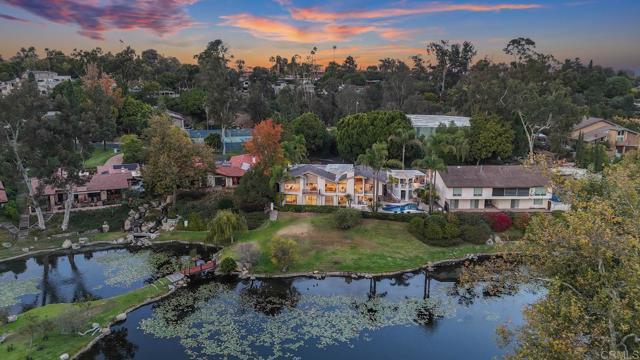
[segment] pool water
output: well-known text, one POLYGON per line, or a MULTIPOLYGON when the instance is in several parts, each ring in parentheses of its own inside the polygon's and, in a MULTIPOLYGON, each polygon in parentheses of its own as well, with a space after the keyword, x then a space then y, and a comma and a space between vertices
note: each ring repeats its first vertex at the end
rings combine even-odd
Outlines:
POLYGON ((395 213, 400 213, 408 211, 419 211, 417 205, 413 203, 410 203, 406 204, 396 204, 398 205, 393 204, 383 205, 382 210, 395 213))

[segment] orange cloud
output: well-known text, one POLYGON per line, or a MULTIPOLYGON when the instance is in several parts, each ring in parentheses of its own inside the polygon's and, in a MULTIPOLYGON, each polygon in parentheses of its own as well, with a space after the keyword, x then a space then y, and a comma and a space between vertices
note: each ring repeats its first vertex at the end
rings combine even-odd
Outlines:
POLYGON ((243 29, 247 31, 255 37, 264 39, 305 43, 339 42, 348 40, 352 37, 366 33, 378 33, 382 38, 389 39, 406 34, 408 31, 385 27, 378 27, 371 25, 348 25, 331 23, 320 27, 314 26, 297 26, 278 20, 270 18, 252 15, 247 13, 241 13, 220 17, 224 20, 221 25, 231 26, 243 29))
POLYGON ((486 12, 505 10, 523 10, 541 8, 543 5, 535 4, 499 4, 491 5, 469 4, 446 4, 432 3, 424 6, 409 8, 391 8, 363 11, 352 11, 332 12, 324 11, 316 7, 306 8, 290 8, 289 10, 293 19, 298 20, 314 22, 330 22, 353 19, 374 19, 422 14, 459 11, 486 12))

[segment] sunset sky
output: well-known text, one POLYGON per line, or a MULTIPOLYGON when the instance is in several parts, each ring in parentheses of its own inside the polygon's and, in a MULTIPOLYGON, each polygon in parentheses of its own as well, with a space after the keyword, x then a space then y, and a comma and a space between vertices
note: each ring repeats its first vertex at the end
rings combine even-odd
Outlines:
POLYGON ((333 44, 337 47, 334 54, 340 62, 346 55, 353 55, 361 67, 374 63, 382 57, 392 57, 404 60, 415 54, 425 54, 425 44, 432 40, 473 41, 481 57, 486 56, 495 60, 506 60, 501 50, 509 39, 521 36, 529 37, 536 41, 540 50, 554 54, 559 59, 579 57, 619 69, 630 69, 640 73, 640 0, 620 0, 438 1, 328 0, 324 1, 302 0, 83 0, 0 0, 0 53, 5 59, 13 56, 20 47, 34 46, 40 51, 46 47, 59 49, 68 53, 75 48, 87 49, 97 47, 116 52, 123 47, 121 41, 139 51, 152 47, 166 55, 175 56, 184 62, 193 62, 193 55, 201 51, 209 41, 219 38, 227 43, 235 57, 244 59, 249 66, 268 65, 268 57, 276 54, 288 57, 298 54, 305 58, 313 46, 318 46, 318 62, 325 63, 333 59, 333 44))

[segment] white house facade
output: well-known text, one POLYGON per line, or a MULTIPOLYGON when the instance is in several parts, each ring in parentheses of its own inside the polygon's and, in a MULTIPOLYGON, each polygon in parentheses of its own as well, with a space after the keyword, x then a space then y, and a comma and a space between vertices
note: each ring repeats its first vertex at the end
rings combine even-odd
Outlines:
POLYGON ((504 166, 490 165, 488 166, 448 166, 446 170, 437 172, 435 179, 435 187, 439 197, 439 205, 444 209, 450 211, 546 211, 550 209, 552 194, 549 188, 549 181, 537 170, 517 165, 510 165, 504 166))
POLYGON ((417 197, 417 191, 420 189, 425 188, 427 180, 427 176, 422 172, 418 170, 409 169, 407 170, 388 170, 387 192, 393 200, 403 202, 414 201, 417 197))
MULTIPOLYGON (((283 204, 294 205, 310 205, 347 206, 365 208, 374 200, 375 174, 370 168, 362 166, 355 166, 351 164, 335 164, 323 165, 301 164, 292 166, 287 172, 290 179, 280 184, 280 190, 283 204)), ((378 195, 382 197, 387 173, 381 172, 378 176, 378 195)))

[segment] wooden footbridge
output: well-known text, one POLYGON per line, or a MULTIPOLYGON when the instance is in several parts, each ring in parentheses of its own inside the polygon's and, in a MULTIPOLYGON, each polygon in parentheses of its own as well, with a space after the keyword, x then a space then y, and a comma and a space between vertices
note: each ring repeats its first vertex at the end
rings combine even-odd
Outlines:
POLYGON ((203 262, 192 267, 180 270, 180 274, 181 273, 186 276, 195 276, 201 274, 207 273, 213 271, 217 268, 217 263, 215 259, 207 262, 203 262))

